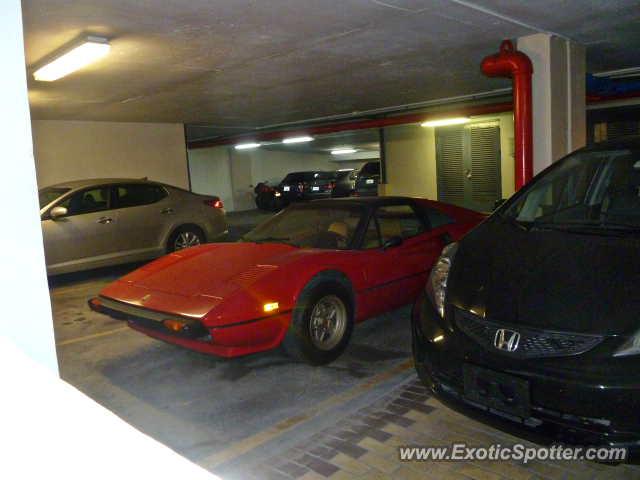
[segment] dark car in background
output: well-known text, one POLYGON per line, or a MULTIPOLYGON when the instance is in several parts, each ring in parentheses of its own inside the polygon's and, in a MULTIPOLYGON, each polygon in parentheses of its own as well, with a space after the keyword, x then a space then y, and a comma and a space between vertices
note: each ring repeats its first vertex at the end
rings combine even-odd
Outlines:
POLYGON ((286 207, 292 203, 299 201, 325 198, 329 198, 331 194, 331 189, 326 186, 333 184, 337 176, 337 172, 313 171, 304 171, 288 173, 284 179, 276 186, 275 191, 276 202, 280 208, 286 207))
POLYGON ((337 177, 331 193, 331 198, 340 198, 353 196, 355 189, 356 178, 360 170, 339 170, 337 173, 337 177))
POLYGON ((503 429, 540 439, 579 445, 608 445, 640 450, 640 204, 640 136, 597 144, 578 150, 544 170, 496 210, 485 222, 454 244, 447 246, 433 268, 428 283, 412 311, 413 346, 416 368, 424 384, 446 404, 470 416, 503 429))
POLYGON ((354 196, 378 196, 378 185, 380 182, 380 161, 374 161, 372 162, 367 162, 361 169, 357 176, 355 183, 354 196))

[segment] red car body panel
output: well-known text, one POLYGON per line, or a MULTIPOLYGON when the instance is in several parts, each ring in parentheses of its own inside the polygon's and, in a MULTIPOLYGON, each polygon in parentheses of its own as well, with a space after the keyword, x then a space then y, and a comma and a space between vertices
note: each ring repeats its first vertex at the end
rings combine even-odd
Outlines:
POLYGON ((432 266, 444 247, 443 234, 448 234, 454 242, 487 217, 465 209, 426 200, 415 200, 422 203, 431 204, 454 218, 457 222, 405 239, 401 246, 389 248, 383 252, 378 248, 366 250, 328 250, 296 247, 278 243, 257 243, 207 244, 178 251, 140 268, 104 288, 98 295, 104 299, 165 314, 169 317, 199 320, 208 330, 211 338, 191 339, 128 322, 131 327, 152 337, 202 352, 224 357, 237 356, 275 347, 282 341, 290 322, 293 309, 299 294, 312 277, 326 271, 338 272, 349 279, 356 307, 355 324, 415 301, 426 282, 432 266), (276 303, 278 308, 265 313, 265 305, 276 303))

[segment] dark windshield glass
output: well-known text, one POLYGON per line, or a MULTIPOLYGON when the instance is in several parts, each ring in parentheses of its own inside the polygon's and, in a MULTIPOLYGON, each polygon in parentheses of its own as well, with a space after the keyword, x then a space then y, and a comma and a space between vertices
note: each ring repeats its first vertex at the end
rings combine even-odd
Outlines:
POLYGON ((380 163, 378 162, 367 162, 362 168, 359 173, 359 175, 363 175, 380 174, 380 163))
POLYGON ((291 173, 287 174, 281 183, 300 183, 312 181, 320 178, 317 177, 322 177, 326 172, 320 172, 311 171, 307 172, 299 172, 291 173))
POLYGON ((364 206, 357 204, 332 203, 332 204, 323 203, 319 205, 302 205, 288 208, 243 237, 240 241, 262 243, 285 243, 300 247, 338 249, 347 249, 351 244, 357 228, 365 212, 364 206))
POLYGON ((45 207, 58 198, 71 190, 71 188, 61 188, 47 187, 39 190, 39 205, 40 209, 45 207))
POLYGON ((578 152, 564 160, 560 166, 546 175, 502 213, 518 221, 539 225, 545 224, 550 226, 571 225, 621 226, 640 227, 640 155, 630 150, 595 151, 578 152))

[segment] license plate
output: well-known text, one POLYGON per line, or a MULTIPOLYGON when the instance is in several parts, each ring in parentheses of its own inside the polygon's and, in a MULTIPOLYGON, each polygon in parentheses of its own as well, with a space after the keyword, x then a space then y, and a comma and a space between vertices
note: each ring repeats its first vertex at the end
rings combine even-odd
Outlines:
POLYGON ((283 189, 283 191, 289 191, 290 189, 290 187, 288 186, 284 186, 283 189))
POLYGON ((476 366, 465 364, 463 368, 464 380, 464 394, 468 399, 506 412, 515 415, 526 418, 530 417, 530 405, 529 384, 527 380, 522 379, 476 366))
POLYGON ((374 180, 372 179, 367 179, 366 182, 366 184, 373 184, 374 182, 374 180))
POLYGON ((312 186, 312 191, 319 191, 320 188, 316 186, 314 186, 313 188, 312 186))

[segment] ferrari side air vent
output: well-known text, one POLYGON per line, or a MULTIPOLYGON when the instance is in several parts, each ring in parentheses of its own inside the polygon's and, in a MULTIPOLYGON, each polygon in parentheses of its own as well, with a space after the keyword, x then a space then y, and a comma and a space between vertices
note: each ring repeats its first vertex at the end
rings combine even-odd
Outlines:
POLYGON ((259 265, 243 272, 228 280, 229 283, 245 286, 250 284, 267 274, 276 269, 278 266, 268 265, 259 265))
POLYGON ((167 266, 176 262, 182 258, 180 255, 170 254, 152 262, 144 266, 139 269, 140 270, 148 272, 154 272, 159 270, 167 266))

